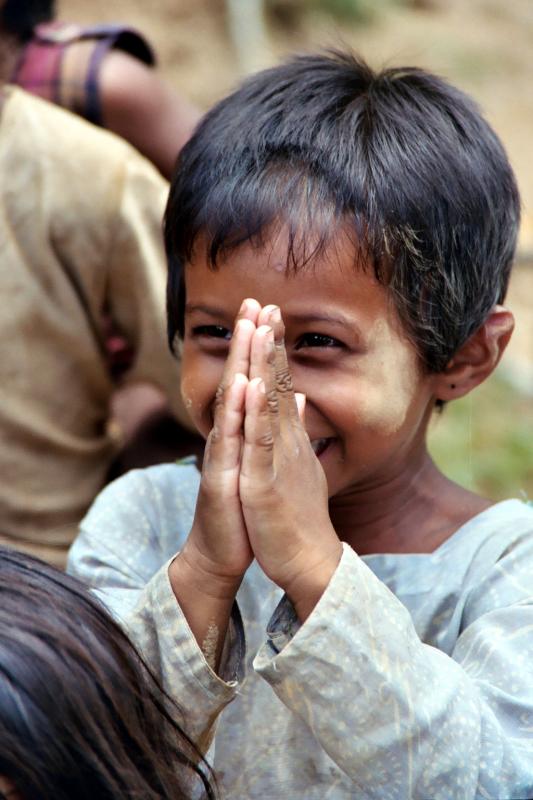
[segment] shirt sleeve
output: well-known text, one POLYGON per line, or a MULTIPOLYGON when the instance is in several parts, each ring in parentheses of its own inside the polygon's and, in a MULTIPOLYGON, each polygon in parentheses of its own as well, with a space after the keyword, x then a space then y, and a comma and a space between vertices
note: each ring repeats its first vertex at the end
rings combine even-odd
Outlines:
POLYGON ((132 612, 126 615, 123 621, 126 628, 169 694, 182 710, 184 725, 188 734, 204 753, 208 750, 214 734, 216 720, 223 709, 237 695, 237 688, 244 676, 244 635, 241 616, 235 603, 224 645, 224 655, 218 676, 209 666, 172 591, 168 575, 168 563, 163 568, 148 582, 132 612))
POLYGON ((332 580, 308 620, 300 627, 288 598, 282 600, 269 625, 268 638, 254 660, 254 668, 268 682, 285 705, 308 725, 320 745, 353 782, 362 798, 469 800, 476 798, 529 798, 533 796, 533 600, 530 587, 533 561, 533 540, 530 535, 503 556, 467 603, 464 625, 451 657, 421 641, 406 608, 347 545, 332 580))
MULTIPOLYGON (((168 565, 184 540, 179 523, 181 509, 179 496, 171 506, 164 492, 176 487, 176 480, 165 486, 164 479, 174 468, 167 466, 134 471, 111 484, 100 494, 82 523, 80 532, 69 553, 68 571, 89 586, 125 629, 163 685, 183 711, 183 727, 205 753, 213 734, 215 721, 222 710, 236 695, 238 686, 244 677, 245 642, 242 622, 236 604, 232 612, 219 676, 209 666, 176 600, 168 579, 168 565), (157 474, 164 480, 150 478, 157 474)), ((193 503, 197 479, 193 468, 181 468, 183 489, 193 503)))
POLYGON ((180 422, 190 426, 190 421, 182 401, 179 388, 180 372, 180 359, 171 355, 166 338, 166 283, 167 271, 162 232, 162 220, 168 192, 168 184, 148 161, 132 151, 125 160, 115 222, 115 230, 109 255, 107 300, 112 317, 126 336, 134 351, 134 361, 124 378, 125 383, 148 382, 161 389, 180 422))

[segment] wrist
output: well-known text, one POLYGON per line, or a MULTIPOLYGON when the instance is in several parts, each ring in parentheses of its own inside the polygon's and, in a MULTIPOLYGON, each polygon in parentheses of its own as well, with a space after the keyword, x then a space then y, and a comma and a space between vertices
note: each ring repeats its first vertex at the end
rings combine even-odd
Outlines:
POLYGON ((171 563, 168 571, 171 586, 176 597, 180 602, 180 595, 194 596, 201 596, 205 602, 226 602, 232 604, 242 581, 243 574, 224 574, 218 570, 214 566, 205 556, 185 546, 171 563))
POLYGON ((337 568, 342 556, 342 543, 338 540, 335 546, 303 569, 282 587, 294 607, 299 620, 303 623, 311 613, 327 588, 337 568))
POLYGON ((222 576, 206 572, 205 565, 201 565, 184 550, 171 562, 168 572, 169 579, 174 595, 201 650, 208 665, 214 672, 218 671, 224 642, 232 608, 242 577, 222 576))

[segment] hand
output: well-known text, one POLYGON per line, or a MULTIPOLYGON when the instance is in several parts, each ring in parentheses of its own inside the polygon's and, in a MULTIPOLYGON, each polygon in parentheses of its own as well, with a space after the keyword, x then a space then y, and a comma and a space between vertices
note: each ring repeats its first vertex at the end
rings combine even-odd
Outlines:
POLYGON ((192 529, 182 551, 171 564, 169 576, 174 593, 188 621, 189 625, 212 667, 217 667, 232 604, 244 574, 253 558, 243 517, 239 493, 239 478, 242 444, 245 396, 249 373, 251 344, 260 307, 256 301, 248 300, 243 303, 237 319, 221 382, 216 393, 213 428, 207 440, 199 492, 192 529))
POLYGON ((307 617, 326 587, 340 559, 342 547, 329 518, 327 484, 321 465, 313 451, 299 413, 288 365, 284 342, 284 328, 279 308, 268 306, 261 310, 251 344, 250 365, 250 380, 246 388, 244 437, 239 484, 239 492, 249 540, 256 558, 267 575, 287 593, 302 621, 307 617))
POLYGON ((253 558, 244 522, 239 495, 239 478, 243 432, 245 394, 249 373, 251 344, 260 307, 255 300, 244 301, 237 318, 222 378, 216 394, 213 427, 207 439, 200 486, 193 526, 183 552, 185 558, 206 574, 205 578, 225 583, 239 583, 253 558))

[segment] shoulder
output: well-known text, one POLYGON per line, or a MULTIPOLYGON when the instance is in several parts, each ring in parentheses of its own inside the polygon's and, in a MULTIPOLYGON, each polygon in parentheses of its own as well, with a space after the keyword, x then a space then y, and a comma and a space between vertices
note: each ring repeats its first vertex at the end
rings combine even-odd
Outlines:
POLYGON ((104 531, 114 539, 126 537, 130 540, 139 536, 147 536, 153 540, 172 537, 174 543, 176 535, 187 535, 194 513, 199 484, 200 474, 192 461, 183 463, 157 465, 145 469, 133 470, 107 486, 97 497, 82 523, 81 528, 90 534, 104 531))
POLYGON ((159 103, 167 101, 166 87, 157 72, 148 65, 127 52, 116 49, 111 49, 102 60, 99 76, 99 93, 102 112, 102 123, 109 127, 109 117, 113 118, 116 115, 141 121, 146 121, 148 113, 152 114, 157 113, 159 103))
MULTIPOLYGON (((533 507, 519 500, 509 500, 497 504, 470 522, 470 530, 465 529, 465 545, 471 537, 472 556, 467 571, 466 584, 469 588, 464 621, 470 621, 493 609, 519 604, 533 604, 533 586, 531 579, 533 572, 533 507)), ((461 556, 459 547, 455 554, 456 558, 461 556)))
POLYGON ((70 550, 67 569, 88 585, 103 591, 105 604, 117 611, 129 608, 136 602, 138 593, 159 569, 180 550, 191 528, 200 475, 192 463, 156 466, 131 472, 112 483, 101 492, 82 521, 79 533, 70 550))
POLYGON ((488 509, 471 520, 465 528, 466 535, 479 541, 477 551, 479 555, 484 555, 491 560, 498 561, 507 553, 525 542, 533 542, 533 506, 518 499, 510 499, 495 504, 488 509))
POLYGON ((59 156, 65 164, 71 164, 79 169, 87 162, 104 163, 108 170, 110 166, 115 173, 117 161, 119 165, 133 157, 145 161, 133 148, 114 134, 95 127, 76 115, 58 106, 31 94, 17 87, 12 86, 8 88, 2 117, 1 128, 2 136, 7 136, 8 131, 17 135, 19 149, 26 151, 30 148, 44 150, 50 157, 59 156))
POLYGON ((191 529, 199 483, 199 474, 193 463, 160 465, 141 470, 134 470, 110 484, 99 494, 81 523, 79 533, 69 553, 68 570, 89 584, 96 585, 123 583, 142 586, 170 558, 181 548, 191 529))
POLYGON ((85 221, 100 221, 107 229, 115 214, 119 213, 126 196, 146 208, 155 207, 153 213, 158 225, 164 206, 168 185, 151 163, 126 142, 114 134, 94 126, 74 114, 32 95, 17 87, 8 87, 0 125, 0 146, 13 169, 19 164, 24 164, 24 173, 46 197, 46 204, 51 214, 55 206, 63 217, 62 229, 71 222, 78 225, 81 212, 85 221))
POLYGON ((496 503, 472 518, 458 529, 435 553, 439 560, 460 559, 463 564, 493 564, 506 552, 525 538, 533 538, 533 506, 518 499, 510 499, 496 503))

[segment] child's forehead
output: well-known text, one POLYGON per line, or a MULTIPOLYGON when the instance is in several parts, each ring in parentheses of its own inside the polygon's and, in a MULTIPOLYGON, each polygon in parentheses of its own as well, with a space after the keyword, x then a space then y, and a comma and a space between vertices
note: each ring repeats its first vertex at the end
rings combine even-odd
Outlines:
POLYGON ((363 272, 371 278, 375 278, 375 271, 366 247, 346 224, 331 225, 329 229, 293 227, 288 223, 277 223, 267 229, 236 244, 222 248, 217 253, 216 258, 212 258, 212 242, 204 233, 198 237, 188 267, 200 265, 216 273, 221 272, 224 280, 230 282, 235 280, 237 273, 244 272, 261 281, 270 272, 285 276, 286 280, 294 280, 302 284, 319 280, 324 284, 341 277, 353 285, 359 273, 363 272))
POLYGON ((293 264, 287 258, 287 240, 282 235, 261 243, 246 242, 228 252, 213 265, 210 261, 207 248, 197 248, 195 256, 186 267, 185 284, 188 309, 203 306, 228 309, 228 313, 236 312, 244 298, 253 297, 262 305, 278 304, 287 318, 301 319, 328 315, 345 321, 346 326, 373 327, 377 320, 391 320, 397 316, 389 291, 377 279, 371 266, 360 263, 354 245, 347 239, 339 239, 323 250, 315 252, 306 262, 293 264))

